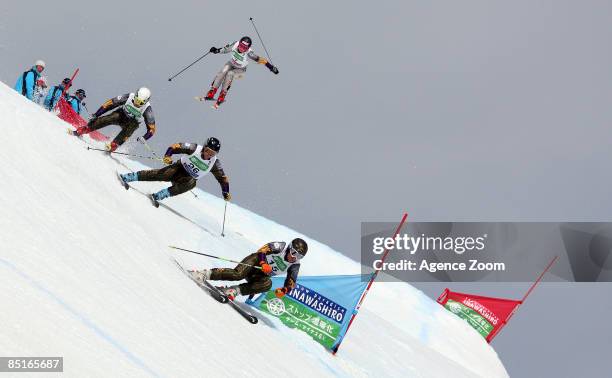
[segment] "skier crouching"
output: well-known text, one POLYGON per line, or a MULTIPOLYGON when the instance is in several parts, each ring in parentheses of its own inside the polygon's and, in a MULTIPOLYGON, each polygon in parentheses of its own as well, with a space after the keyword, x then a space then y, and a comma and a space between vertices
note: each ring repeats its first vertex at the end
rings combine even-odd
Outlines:
POLYGON ((247 256, 234 268, 219 268, 188 271, 196 281, 202 283, 206 280, 239 281, 245 279, 245 283, 229 287, 218 287, 232 301, 237 295, 250 295, 268 291, 272 286, 271 276, 287 273, 283 287, 275 289, 275 295, 280 298, 291 291, 295 286, 297 279, 301 261, 306 255, 308 248, 307 244, 302 238, 295 238, 290 243, 284 242, 271 242, 266 244, 256 252, 247 256))
POLYGON ((198 179, 211 172, 220 184, 223 196, 227 202, 232 198, 229 192, 229 181, 217 156, 221 146, 217 138, 209 137, 204 146, 192 143, 182 143, 174 144, 168 148, 163 159, 164 163, 169 165, 164 168, 121 174, 120 178, 126 188, 130 188, 127 183, 135 181, 170 181, 173 185, 158 192, 150 195, 154 206, 158 207, 161 200, 184 193, 194 188, 198 179), (174 163, 172 160, 172 154, 187 154, 174 163))
POLYGON ((154 135, 156 128, 153 110, 149 101, 151 96, 150 90, 145 87, 141 87, 137 92, 125 94, 108 100, 96 111, 87 125, 70 132, 72 135, 79 136, 101 129, 110 125, 116 125, 122 128, 118 135, 113 140, 105 146, 109 152, 113 152, 126 141, 136 130, 143 120, 146 125, 147 131, 142 137, 146 141, 154 135), (103 115, 108 112, 109 114, 103 115))

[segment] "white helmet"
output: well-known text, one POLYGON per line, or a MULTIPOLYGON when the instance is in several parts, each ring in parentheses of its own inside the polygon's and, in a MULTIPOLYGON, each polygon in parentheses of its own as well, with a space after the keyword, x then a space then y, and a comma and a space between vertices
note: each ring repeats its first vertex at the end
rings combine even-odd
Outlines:
POLYGON ((140 87, 142 88, 139 88, 135 96, 135 100, 137 100, 142 104, 144 104, 149 101, 149 100, 151 96, 151 92, 148 88, 144 87, 140 87))
POLYGON ((46 66, 46 65, 44 61, 42 60, 36 60, 34 66, 39 66, 43 67, 43 70, 46 66))

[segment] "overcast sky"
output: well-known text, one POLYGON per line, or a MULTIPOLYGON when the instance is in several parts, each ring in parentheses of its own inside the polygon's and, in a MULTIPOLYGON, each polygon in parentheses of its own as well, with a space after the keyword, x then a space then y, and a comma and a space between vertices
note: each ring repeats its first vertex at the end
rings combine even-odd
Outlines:
MULTIPOLYGON (((67 1, 4 1, 0 6, 0 79, 12 86, 18 76, 38 58, 47 61, 46 73, 53 85, 79 67, 75 88, 86 88, 88 108, 94 112, 103 101, 145 85, 151 88, 158 131, 150 143, 160 151, 176 141, 201 142, 210 135, 222 140, 221 158, 230 179, 234 202, 268 218, 290 226, 355 258, 359 257, 360 221, 398 221, 405 210, 412 221, 610 220, 610 190, 612 73, 612 3, 605 1, 421 1, 335 2, 323 1, 141 2, 108 0, 103 2, 67 1), (170 84, 166 79, 209 49, 250 34, 255 52, 264 53, 248 19, 253 16, 280 73, 277 77, 262 66, 251 64, 244 79, 235 82, 220 112, 192 99, 203 92, 229 56, 209 56, 170 84)), ((512 376, 541 376, 568 371, 563 360, 573 346, 594 355, 589 347, 550 342, 551 356, 540 356, 541 349, 526 352, 524 347, 550 317, 531 304, 520 311, 535 323, 531 333, 516 325, 516 339, 507 329, 495 346, 512 376)), ((601 286, 571 286, 570 290, 592 306, 586 318, 610 313, 610 295, 601 297, 601 286)), ((564 304, 547 299, 547 288, 541 290, 542 306, 558 311, 564 304)), ((213 178, 201 179, 199 186, 219 196, 220 190, 213 178)), ((584 355, 581 367, 606 361, 584 355)), ((554 316, 566 315, 566 322, 577 322, 563 310, 554 316)), ((590 348, 611 348, 609 343, 590 348)), ((134 136, 145 134, 142 127, 134 136)))

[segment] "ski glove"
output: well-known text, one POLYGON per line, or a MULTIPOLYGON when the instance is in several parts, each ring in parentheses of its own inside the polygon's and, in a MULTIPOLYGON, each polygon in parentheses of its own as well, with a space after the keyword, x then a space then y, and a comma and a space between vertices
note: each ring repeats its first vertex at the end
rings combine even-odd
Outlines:
POLYGON ((267 274, 268 276, 272 271, 272 267, 264 261, 260 262, 260 263, 263 273, 267 274))
POLYGON ((225 201, 230 201, 231 199, 231 194, 228 192, 223 192, 223 197, 225 201))
POLYGON ((276 67, 271 64, 272 63, 267 62, 266 65, 266 66, 269 70, 275 74, 278 74, 279 72, 279 71, 276 67))
POLYGON ((146 140, 150 139, 153 135, 154 134, 149 131, 147 131, 147 133, 140 138, 144 138, 142 139, 146 140))
POLYGON ((209 51, 214 54, 218 54, 221 50, 220 48, 217 48, 213 46, 214 47, 211 47, 209 51))
POLYGON ((288 289, 285 287, 280 287, 282 288, 277 288, 274 293, 277 298, 282 298, 286 293, 287 295, 288 289))
POLYGON ((173 163, 173 161, 171 157, 169 156, 164 156, 163 159, 162 159, 165 164, 169 165, 173 163))

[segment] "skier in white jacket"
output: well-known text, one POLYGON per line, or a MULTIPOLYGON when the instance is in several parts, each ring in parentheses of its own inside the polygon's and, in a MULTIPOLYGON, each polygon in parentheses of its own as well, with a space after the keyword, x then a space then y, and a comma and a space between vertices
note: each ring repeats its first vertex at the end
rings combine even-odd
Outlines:
POLYGON ((218 108, 224 101, 234 79, 241 77, 246 72, 246 68, 250 59, 260 64, 265 64, 267 68, 275 74, 279 73, 278 69, 264 58, 257 55, 251 50, 252 41, 250 37, 244 36, 239 41, 228 44, 222 48, 211 47, 210 52, 216 54, 220 53, 224 54, 231 53, 231 58, 216 75, 207 94, 203 99, 209 101, 213 101, 218 89, 222 87, 216 102, 212 107, 218 108))

